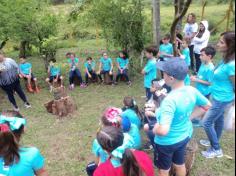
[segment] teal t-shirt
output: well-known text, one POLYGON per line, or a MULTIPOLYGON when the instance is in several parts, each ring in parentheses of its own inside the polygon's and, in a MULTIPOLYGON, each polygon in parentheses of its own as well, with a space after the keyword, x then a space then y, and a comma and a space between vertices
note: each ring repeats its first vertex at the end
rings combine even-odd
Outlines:
MULTIPOLYGON (((164 52, 166 54, 173 55, 174 51, 173 49, 173 45, 170 43, 168 44, 164 44, 160 45, 159 51, 162 52, 164 52)), ((162 56, 164 55, 159 56, 165 59, 163 60, 167 60, 170 58, 166 57, 162 56)))
POLYGON ((156 59, 152 59, 148 60, 148 61, 144 69, 145 73, 144 78, 144 87, 147 88, 151 88, 152 84, 152 81, 157 78, 157 68, 156 63, 157 65, 156 59))
POLYGON ((139 117, 135 111, 131 109, 128 109, 124 111, 121 115, 122 119, 123 118, 125 117, 129 119, 132 124, 136 125, 139 130, 141 127, 141 121, 139 117))
POLYGON ((0 157, 0 175, 3 176, 33 176, 35 175, 34 172, 39 170, 43 168, 45 164, 44 158, 40 153, 38 149, 33 147, 28 147, 30 148, 20 148, 20 153, 19 151, 20 158, 19 162, 14 164, 10 166, 5 166, 3 158, 0 157))
POLYGON ((187 65, 190 66, 191 64, 190 52, 189 48, 185 48, 182 52, 182 54, 184 57, 184 59, 187 65))
POLYGON ((129 59, 127 58, 128 59, 119 58, 121 57, 117 58, 117 62, 121 68, 122 69, 127 68, 127 67, 129 63, 129 59))
POLYGON ((19 65, 20 71, 20 73, 22 73, 26 75, 29 75, 30 73, 31 68, 32 70, 32 64, 27 62, 19 65))
POLYGON ((235 60, 226 64, 222 61, 215 70, 214 73, 213 79, 212 80, 211 93, 213 98, 218 101, 223 102, 229 102, 235 99, 235 94, 233 85, 230 79, 231 76, 235 76, 235 60))
POLYGON ((112 60, 113 59, 109 58, 106 59, 102 57, 100 60, 100 62, 102 65, 102 70, 105 71, 110 71, 111 69, 112 64, 112 60))
POLYGON ((70 59, 68 59, 68 63, 73 65, 71 67, 71 68, 75 67, 77 63, 78 65, 79 61, 79 58, 74 58, 74 60, 70 59))
MULTIPOLYGON (((95 139, 92 146, 92 152, 95 156, 100 158, 100 163, 102 163, 106 162, 109 157, 109 156, 102 148, 98 142, 97 139, 95 139)), ((134 144, 134 140, 133 139, 128 133, 124 133, 124 141, 122 146, 117 148, 117 149, 113 151, 117 156, 117 153, 122 155, 122 153, 125 149, 129 148, 133 148, 134 144)))
POLYGON ((94 62, 93 60, 91 64, 88 63, 88 60, 85 64, 85 68, 89 69, 88 70, 88 71, 92 71, 95 70, 96 62, 95 64, 95 60, 94 62))
POLYGON ((55 66, 50 66, 50 76, 55 76, 60 75, 61 70, 60 69, 59 67, 55 66))
POLYGON ((189 74, 188 74, 185 79, 185 81, 184 79, 185 86, 190 86, 191 84, 191 80, 189 74))
POLYGON ((157 122, 161 125, 168 125, 170 126, 170 130, 166 136, 155 136, 155 143, 161 145, 172 145, 180 142, 184 140, 189 137, 190 139, 192 136, 193 130, 192 123, 190 119, 190 117, 196 105, 197 106, 204 106, 208 104, 208 99, 204 96, 196 89, 190 86, 184 86, 184 87, 171 91, 169 94, 163 101, 160 108, 158 109, 157 116, 157 122))
POLYGON ((136 125, 132 124, 131 123, 131 128, 129 132, 127 133, 133 138, 134 142, 134 146, 133 147, 138 150, 141 149, 142 144, 141 135, 139 129, 136 125))
MULTIPOLYGON (((203 63, 202 64, 198 72, 197 78, 211 83, 212 81, 212 80, 214 73, 214 68, 215 68, 213 63, 211 63, 207 65, 203 63)), ((197 82, 196 85, 196 87, 203 95, 208 96, 210 94, 211 94, 210 86, 205 85, 197 82)))

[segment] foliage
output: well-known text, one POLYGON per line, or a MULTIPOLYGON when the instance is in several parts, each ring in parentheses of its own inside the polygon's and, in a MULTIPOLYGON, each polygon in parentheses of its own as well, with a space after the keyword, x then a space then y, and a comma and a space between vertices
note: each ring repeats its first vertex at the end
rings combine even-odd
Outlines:
POLYGON ((16 42, 20 42, 29 45, 29 44, 34 45, 40 48, 42 40, 52 35, 56 34, 56 24, 57 22, 56 17, 45 10, 45 5, 43 1, 31 0, 13 0, 3 1, 0 4, 0 12, 1 16, 0 29, 0 39, 9 38, 16 42))
MULTIPOLYGON (((93 0, 89 2, 90 7, 86 14, 87 18, 87 22, 91 24, 92 23, 97 28, 101 27, 103 32, 103 36, 107 40, 108 44, 112 43, 123 48, 136 50, 140 52, 143 48, 143 42, 144 38, 143 25, 144 18, 142 14, 142 10, 143 6, 140 0, 118 0, 120 1, 114 0, 93 0)), ((77 15, 83 10, 83 6, 79 6, 77 10, 78 14, 76 11, 72 11, 71 16, 73 19, 77 15)), ((87 5, 89 1, 84 1, 85 5, 87 5)))

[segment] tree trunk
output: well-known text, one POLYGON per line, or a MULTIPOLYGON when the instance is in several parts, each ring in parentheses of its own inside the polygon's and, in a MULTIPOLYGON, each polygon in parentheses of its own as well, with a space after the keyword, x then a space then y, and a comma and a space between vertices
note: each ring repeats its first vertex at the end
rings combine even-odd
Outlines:
POLYGON ((9 39, 6 39, 2 41, 0 45, 0 50, 3 49, 9 39))
MULTIPOLYGON (((176 40, 176 26, 178 25, 179 21, 179 20, 183 18, 187 12, 192 2, 192 0, 186 0, 185 4, 184 2, 183 10, 178 14, 176 15, 171 27, 171 42, 173 43, 174 47, 174 56, 177 56, 178 51, 177 53, 176 40)), ((179 3, 178 4, 179 6, 179 3)), ((179 10, 179 7, 178 8, 179 10)))
POLYGON ((26 49, 28 42, 26 41, 21 41, 20 45, 20 49, 19 58, 20 58, 24 57, 25 59, 26 55, 26 49))
POLYGON ((159 46, 161 38, 161 30, 160 25, 161 27, 160 11, 160 0, 152 0, 153 6, 153 41, 156 46, 157 44, 158 49, 159 47, 159 46))

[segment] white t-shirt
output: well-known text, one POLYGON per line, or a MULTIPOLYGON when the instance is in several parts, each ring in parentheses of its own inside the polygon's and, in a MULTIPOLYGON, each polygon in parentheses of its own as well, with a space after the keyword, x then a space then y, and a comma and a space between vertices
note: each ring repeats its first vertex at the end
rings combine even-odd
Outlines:
MULTIPOLYGON (((198 24, 196 23, 193 24, 187 23, 184 28, 183 32, 186 38, 187 37, 192 36, 193 33, 197 33, 198 31, 198 24)), ((193 42, 191 42, 191 45, 193 45, 193 42)))

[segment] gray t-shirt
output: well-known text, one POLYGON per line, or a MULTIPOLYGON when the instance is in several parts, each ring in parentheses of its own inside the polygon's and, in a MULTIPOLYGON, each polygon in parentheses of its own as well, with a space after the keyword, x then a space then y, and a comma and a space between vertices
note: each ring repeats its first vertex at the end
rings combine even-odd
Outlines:
POLYGON ((5 58, 5 60, 1 63, 0 64, 0 86, 5 86, 9 85, 13 83, 18 79, 18 75, 19 69, 17 64, 13 59, 9 58, 5 58))

